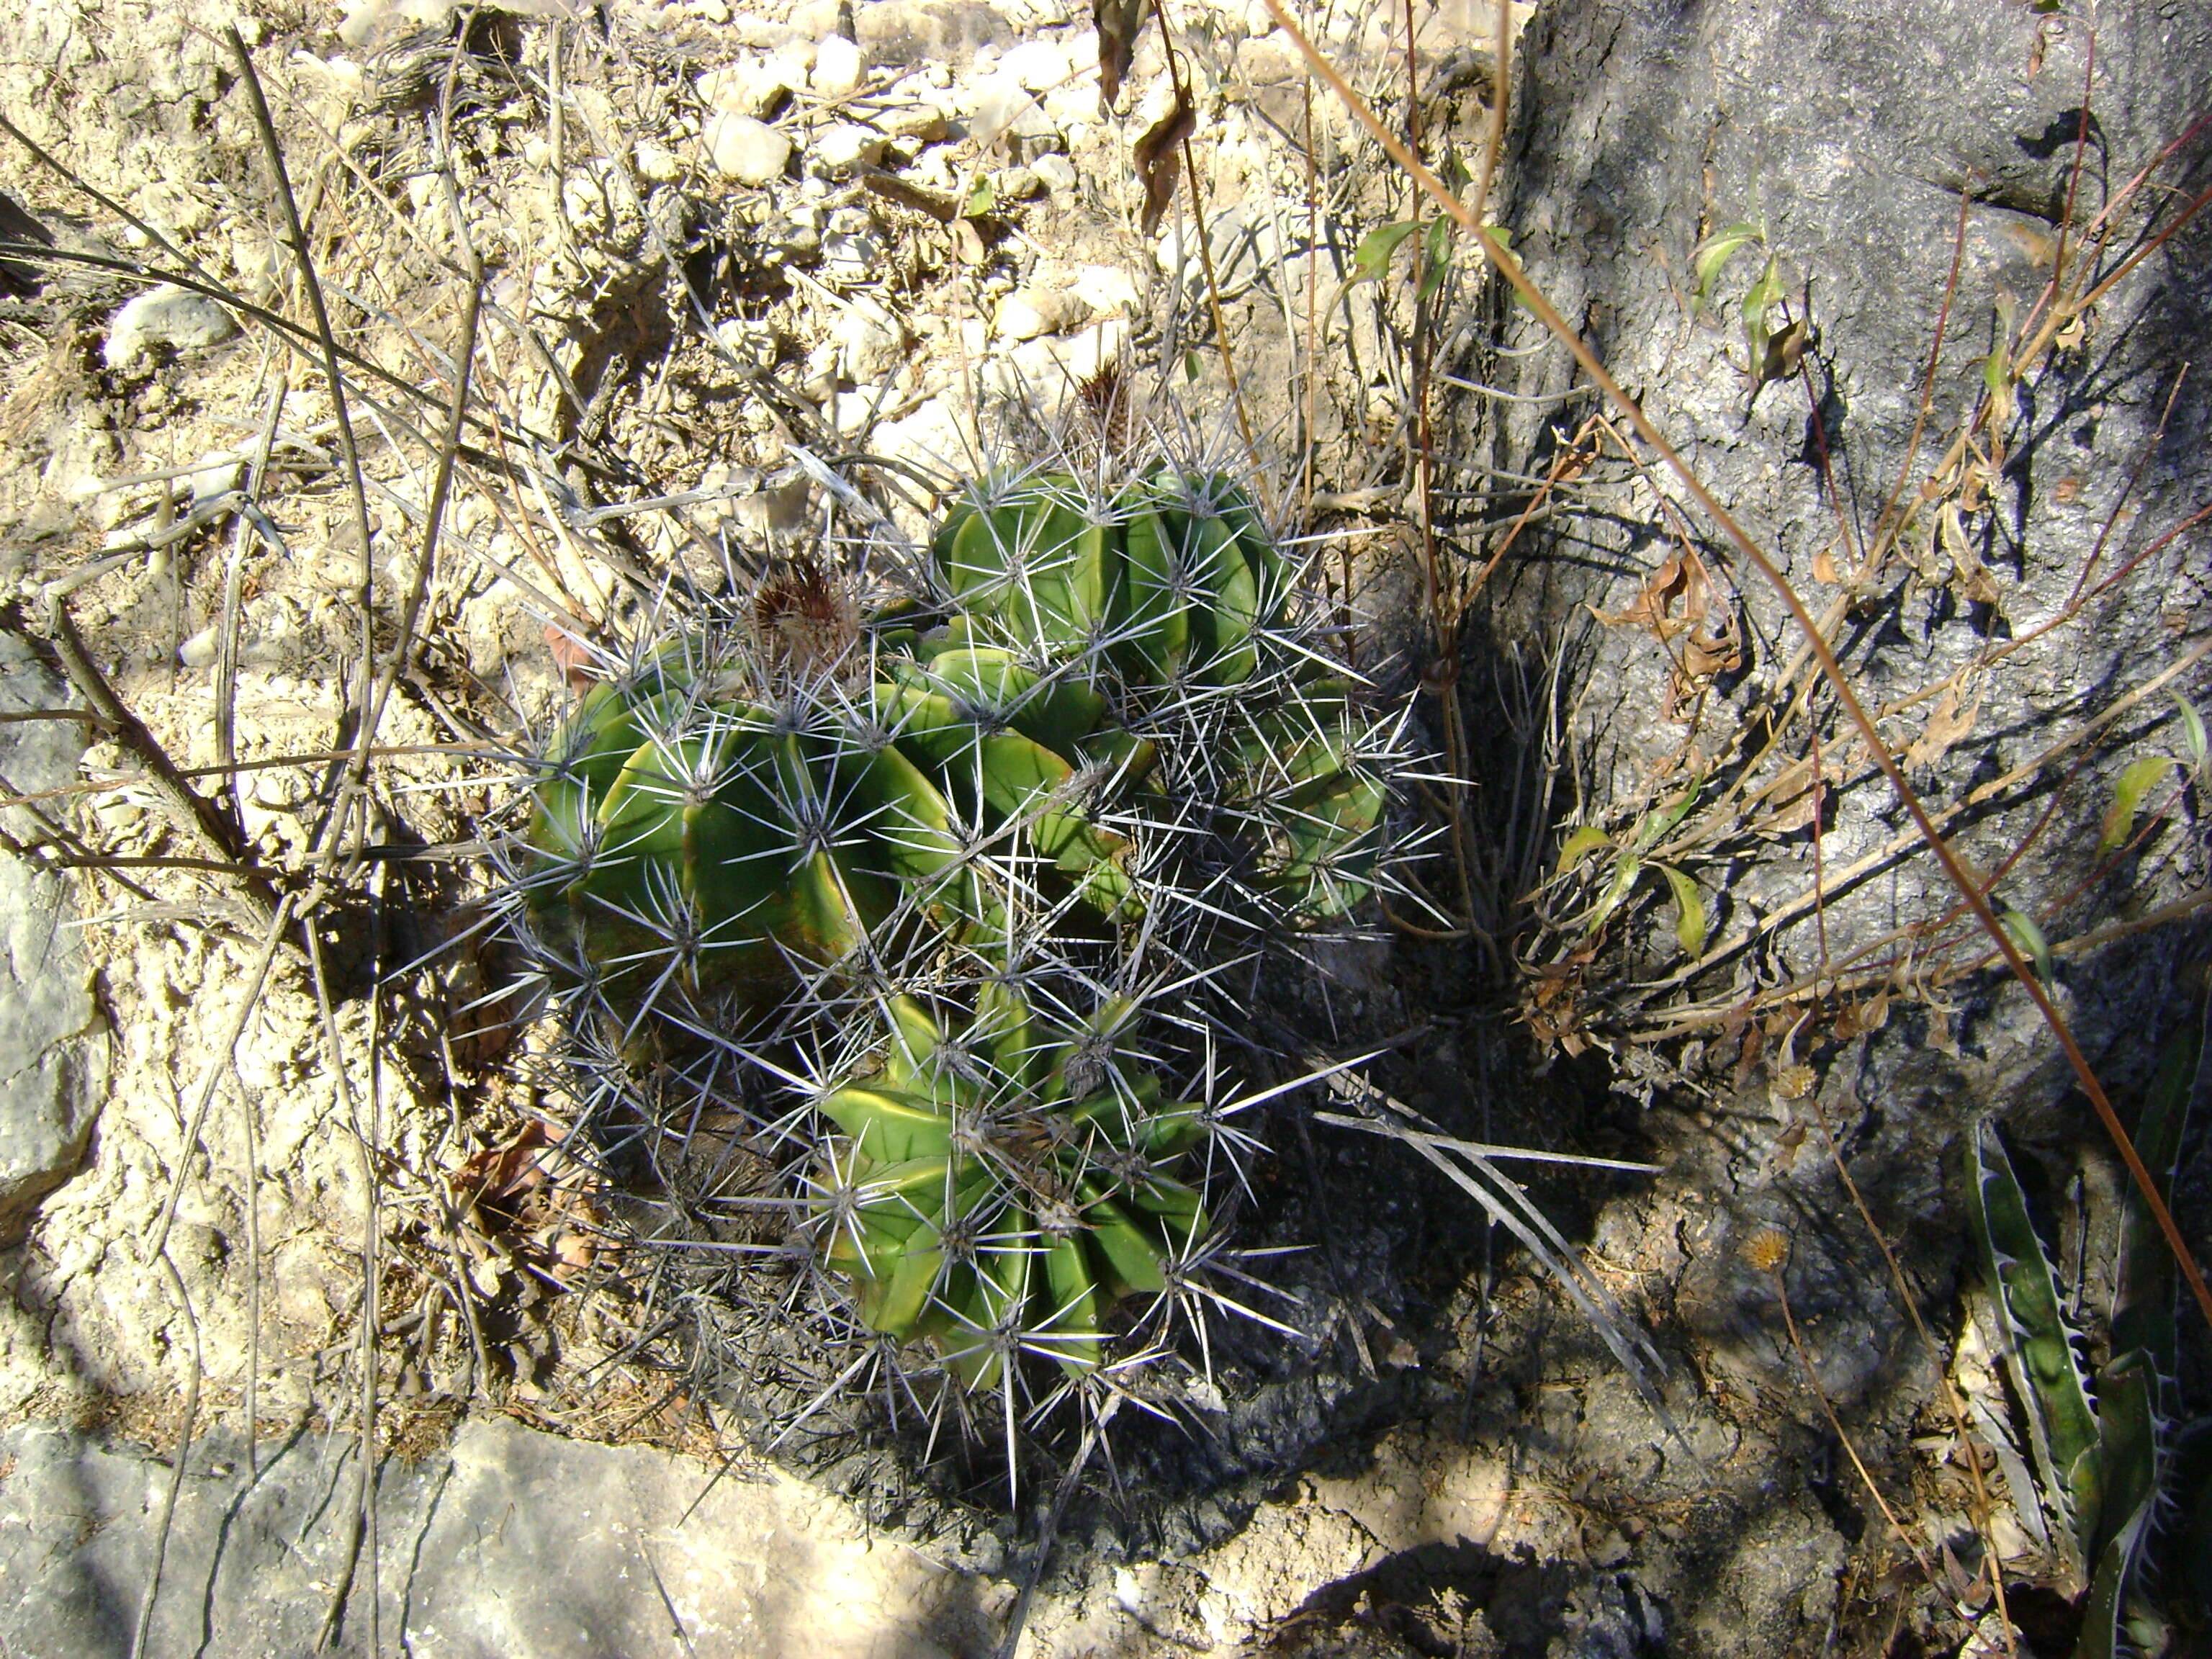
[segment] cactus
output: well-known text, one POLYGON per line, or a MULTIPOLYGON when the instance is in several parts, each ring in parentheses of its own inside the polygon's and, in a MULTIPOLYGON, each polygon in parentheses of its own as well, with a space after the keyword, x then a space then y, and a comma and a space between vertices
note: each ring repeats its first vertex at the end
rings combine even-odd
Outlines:
POLYGON ((825 1094, 817 1109, 843 1133, 824 1146, 812 1207, 826 1262, 853 1282, 862 1322, 898 1340, 929 1340, 970 1388, 995 1387, 1015 1352, 1044 1354, 1078 1378, 1101 1364, 1104 1312, 1123 1296, 1161 1293, 1207 1231, 1205 1206, 1186 1169, 1207 1127, 1199 1103, 1164 1103, 1159 1076, 1125 1050, 1133 1005, 1119 998, 1074 1030, 1037 1018, 1021 992, 994 981, 979 990, 975 1016, 951 1032, 916 999, 895 995, 874 1073, 825 1094))
POLYGON ((748 614, 702 621, 657 643, 586 695, 546 751, 514 855, 507 906, 603 1075, 638 1079, 623 1119, 648 1135, 686 1090, 719 1102, 731 1066, 805 1085, 807 1103, 768 1137, 795 1146, 800 1233, 861 1328, 935 1359, 969 1390, 1010 1389, 1026 1353, 1077 1385, 1109 1361, 1109 1314, 1126 1297, 1174 1304, 1206 1253, 1210 1166, 1248 1143, 1213 1127, 1205 1101, 1173 1101, 1150 1054, 1183 1039, 1129 987, 1165 963, 1187 1000, 1268 939, 1340 925, 1376 884, 1393 732, 1368 717, 1316 629, 1293 614, 1291 568, 1245 493, 1218 471, 1159 465, 1109 490, 1060 471, 969 485, 933 536, 926 587, 892 597, 867 617, 817 565, 801 559, 763 581, 748 614))

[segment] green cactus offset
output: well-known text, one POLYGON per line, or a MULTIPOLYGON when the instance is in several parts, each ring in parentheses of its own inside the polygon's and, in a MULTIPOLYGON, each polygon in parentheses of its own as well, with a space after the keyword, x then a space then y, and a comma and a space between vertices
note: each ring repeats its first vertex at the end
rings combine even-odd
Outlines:
POLYGON ((996 1387, 1019 1352, 1039 1354, 1078 1377, 1101 1364, 1106 1311, 1124 1296, 1163 1294, 1206 1233, 1206 1212, 1190 1167, 1208 1129, 1201 1104, 1164 1102, 1159 1075, 1123 1048, 1132 1005, 1117 1000, 1077 1030, 1038 1018, 1021 993, 994 982, 982 988, 975 1017, 950 1033, 914 998, 890 999, 889 1030, 873 1074, 827 1094, 818 1108, 843 1133, 826 1143, 815 1178, 813 1212, 826 1262, 853 1282, 863 1323, 898 1340, 928 1340, 970 1388, 996 1387))

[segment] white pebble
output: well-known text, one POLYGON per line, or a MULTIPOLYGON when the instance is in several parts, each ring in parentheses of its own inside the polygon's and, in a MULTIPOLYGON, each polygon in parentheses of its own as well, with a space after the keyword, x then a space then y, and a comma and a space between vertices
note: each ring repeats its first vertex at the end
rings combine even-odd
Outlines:
POLYGON ((1000 337, 1016 342, 1065 331, 1086 319, 1089 309, 1079 298, 1066 290, 1024 289, 1008 296, 1000 306, 994 319, 994 329, 1000 337))
POLYGON ((823 38, 817 45, 811 76, 812 88, 826 96, 837 97, 853 93, 861 83, 866 71, 860 48, 851 40, 834 33, 823 38))
POLYGON ((842 174, 879 161, 886 143, 884 135, 865 126, 848 123, 834 125, 813 142, 811 157, 831 174, 842 174))
POLYGON ((719 111, 708 120, 703 135, 710 160, 716 171, 724 177, 748 185, 765 185, 782 176, 793 147, 789 137, 754 118, 719 111))
POLYGON ((1038 155, 1030 164, 1030 171, 1048 190, 1056 195, 1073 190, 1078 179, 1077 169, 1066 157, 1057 153, 1047 152, 1038 155))
POLYGON ((641 141, 633 150, 633 161, 641 178, 654 183, 671 183, 681 175, 681 166, 678 157, 671 151, 657 144, 641 141))

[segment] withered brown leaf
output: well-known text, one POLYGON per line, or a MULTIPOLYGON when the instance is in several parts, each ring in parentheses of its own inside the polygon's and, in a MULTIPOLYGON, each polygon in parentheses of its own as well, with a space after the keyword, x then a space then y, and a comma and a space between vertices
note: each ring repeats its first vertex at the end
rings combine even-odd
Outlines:
POLYGON ((1122 82, 1129 71, 1145 16, 1145 0, 1093 0, 1093 15, 1098 37, 1098 54, 1102 102, 1109 109, 1117 100, 1122 82))
POLYGON ((1175 104, 1138 142, 1133 154, 1134 168, 1146 192, 1139 228, 1147 238, 1156 234, 1173 200, 1180 179, 1182 163, 1181 145, 1195 125, 1187 88, 1178 82, 1175 104))
POLYGON ((1946 690, 1930 714, 1922 734, 1909 746, 1904 758, 1908 771, 1925 771, 1938 766, 1953 746, 1972 732, 1977 720, 1979 699, 1962 708, 1959 688, 1955 684, 1946 690))

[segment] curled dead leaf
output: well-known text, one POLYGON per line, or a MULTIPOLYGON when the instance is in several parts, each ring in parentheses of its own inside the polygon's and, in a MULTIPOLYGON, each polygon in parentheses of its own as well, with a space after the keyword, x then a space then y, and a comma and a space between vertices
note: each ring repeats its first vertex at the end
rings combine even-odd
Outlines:
POLYGON ((1954 684, 1947 688, 1929 716, 1923 732, 1907 749, 1904 759, 1908 771, 1928 771, 1938 766, 1952 747, 1972 732, 1978 713, 1978 698, 1962 708, 1960 688, 1954 684))
POLYGON ((1768 810, 1751 823, 1755 833, 1778 838, 1817 824, 1822 815, 1832 785, 1820 774, 1809 755, 1787 766, 1774 780, 1750 797, 1754 803, 1763 803, 1768 810))
POLYGON ((1102 105, 1109 109, 1117 102, 1121 88, 1133 63, 1135 46, 1145 21, 1145 0, 1093 0, 1093 15, 1097 31, 1102 105))
POLYGON ((1137 141, 1133 157, 1135 171, 1145 193, 1139 228, 1146 237, 1156 234, 1173 201, 1182 173, 1182 144, 1194 128, 1194 116, 1186 86, 1177 83, 1175 104, 1137 141))
POLYGON ((590 1177, 581 1164, 557 1158, 562 1132, 534 1119, 501 1145, 474 1153, 447 1175, 447 1182, 471 1225, 481 1234, 475 1254, 495 1285, 484 1290, 485 1270, 477 1275, 479 1291, 495 1295, 501 1274, 492 1264, 513 1260, 562 1285, 592 1264, 598 1255, 605 1224, 589 1194, 590 1177))
POLYGON ((2002 596, 1993 576, 1981 560, 1966 531, 1958 503, 1946 503, 1938 516, 1939 537, 1952 563, 1951 587, 1960 597, 1970 602, 1997 605, 2002 596))

